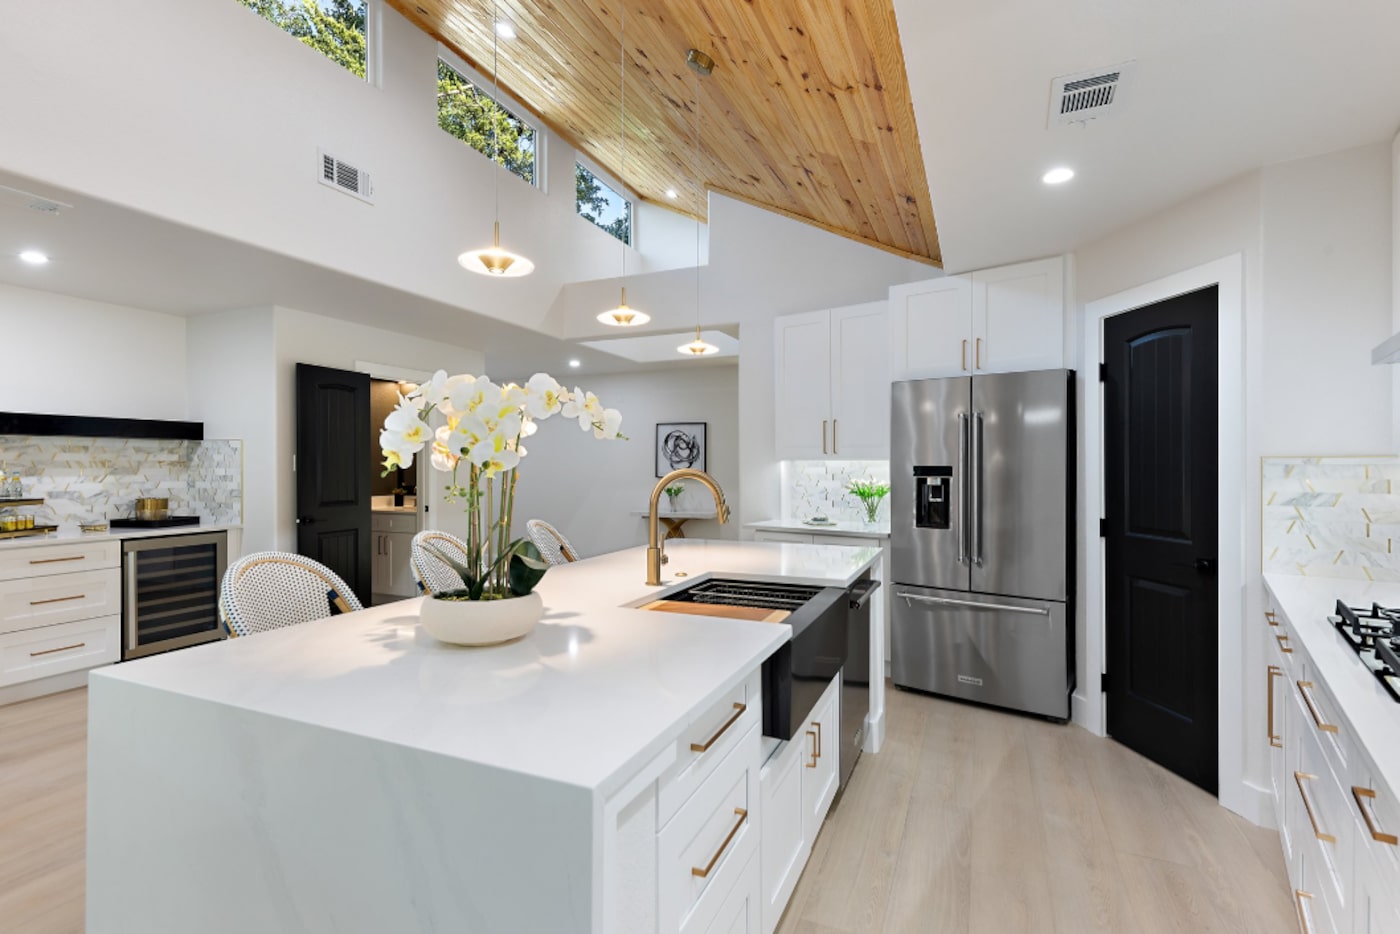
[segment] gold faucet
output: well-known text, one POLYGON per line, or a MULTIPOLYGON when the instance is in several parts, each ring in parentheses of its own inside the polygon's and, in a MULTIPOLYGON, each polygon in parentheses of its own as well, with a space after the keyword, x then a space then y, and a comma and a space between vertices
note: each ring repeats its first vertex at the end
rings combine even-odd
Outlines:
POLYGON ((664 552, 664 543, 659 534, 659 500, 666 487, 679 480, 694 479, 707 486, 715 499, 718 521, 722 524, 727 523, 730 513, 723 492, 716 480, 705 472, 689 468, 672 471, 658 481, 651 495, 648 522, 647 573, 646 584, 651 585, 661 585, 661 566, 669 561, 664 552))

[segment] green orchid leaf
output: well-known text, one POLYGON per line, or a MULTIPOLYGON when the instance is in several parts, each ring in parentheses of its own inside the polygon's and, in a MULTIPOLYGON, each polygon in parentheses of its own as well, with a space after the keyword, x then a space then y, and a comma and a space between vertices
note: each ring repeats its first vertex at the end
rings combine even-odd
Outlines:
MULTIPOLYGON (((482 581, 477 580, 472 573, 471 568, 466 564, 451 556, 439 547, 424 541, 421 546, 424 550, 452 569, 462 580, 465 588, 471 592, 479 594, 482 586, 482 581)), ((481 599, 478 595, 471 599, 481 599)))
POLYGON ((533 543, 525 539, 521 539, 512 546, 510 562, 508 568, 508 586, 513 596, 524 596, 532 592, 549 568, 548 563, 542 560, 540 553, 533 543))

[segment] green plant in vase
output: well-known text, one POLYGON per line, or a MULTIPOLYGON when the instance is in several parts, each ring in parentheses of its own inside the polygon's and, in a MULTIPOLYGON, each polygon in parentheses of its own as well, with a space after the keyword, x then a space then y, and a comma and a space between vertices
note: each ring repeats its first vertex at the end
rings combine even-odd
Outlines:
POLYGON ((663 490, 668 498, 670 508, 672 512, 677 511, 678 507, 679 498, 685 489, 684 484, 678 483, 667 487, 663 490))
POLYGON ((848 492, 860 500, 865 511, 865 518, 868 523, 873 524, 877 522, 881 502, 890 491, 889 483, 882 483, 869 479, 852 479, 848 485, 848 492))

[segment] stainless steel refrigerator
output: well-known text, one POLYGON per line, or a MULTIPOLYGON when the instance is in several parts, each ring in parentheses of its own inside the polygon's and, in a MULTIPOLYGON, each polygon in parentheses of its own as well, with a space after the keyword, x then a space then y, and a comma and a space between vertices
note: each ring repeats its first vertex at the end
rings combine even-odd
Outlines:
POLYGON ((892 679, 896 685, 1067 720, 1074 683, 1073 630, 1075 439, 1073 371, 1054 370, 899 382, 892 388, 891 513, 892 556, 891 623, 892 679))

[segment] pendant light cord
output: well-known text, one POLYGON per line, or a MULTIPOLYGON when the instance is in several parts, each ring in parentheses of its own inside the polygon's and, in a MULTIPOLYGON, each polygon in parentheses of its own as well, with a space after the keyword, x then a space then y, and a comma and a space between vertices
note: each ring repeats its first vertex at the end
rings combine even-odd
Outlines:
POLYGON ((694 140, 695 171, 694 176, 696 263, 695 271, 696 281, 696 340, 699 340, 701 313, 701 223, 699 217, 699 207, 701 199, 700 113, 701 109, 699 73, 696 71, 694 79, 695 103, 694 140))
POLYGON ((625 62, 626 58, 625 43, 626 0, 621 3, 619 47, 620 122, 621 157, 620 164, 620 182, 623 189, 624 215, 627 221, 626 228, 627 238, 619 238, 621 245, 621 284, 625 297, 626 280, 627 239, 630 239, 630 212, 626 198, 627 180, 626 164, 627 160, 625 117, 625 62))
POLYGON ((492 37, 493 69, 492 119, 493 131, 493 197, 495 220, 498 237, 499 213, 499 171, 500 167, 499 132, 500 113, 495 112, 500 110, 499 98, 498 33, 499 15, 497 0, 492 1, 492 21, 490 25, 492 37))

